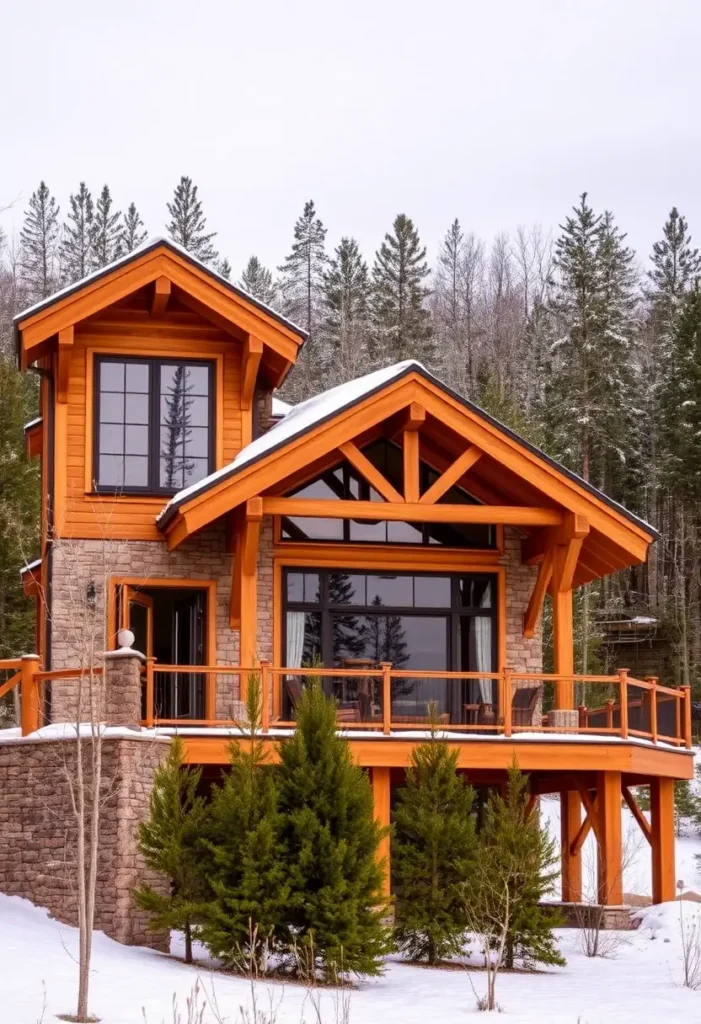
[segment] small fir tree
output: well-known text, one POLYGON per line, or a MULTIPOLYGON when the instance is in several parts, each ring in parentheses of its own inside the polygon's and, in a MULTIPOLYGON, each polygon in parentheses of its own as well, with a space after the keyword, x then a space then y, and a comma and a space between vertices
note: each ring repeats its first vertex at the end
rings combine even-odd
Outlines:
POLYGON ((521 774, 515 760, 508 772, 505 796, 495 790, 491 793, 487 808, 485 824, 480 834, 477 856, 484 869, 480 874, 485 884, 477 883, 469 898, 479 906, 481 900, 504 900, 508 902, 508 918, 503 955, 503 966, 513 968, 518 960, 526 969, 540 963, 563 966, 566 962, 557 948, 553 930, 561 923, 555 912, 541 905, 557 875, 558 859, 554 840, 540 826, 537 815, 528 804, 528 776, 521 774))
POLYGON ((261 264, 257 256, 252 254, 243 272, 239 282, 239 286, 261 302, 268 305, 272 305, 276 302, 277 292, 271 271, 261 264))
POLYGON ((181 929, 185 935, 185 962, 192 963, 192 942, 194 934, 194 919, 201 912, 204 893, 202 878, 200 843, 207 821, 207 809, 204 799, 196 794, 202 770, 184 765, 184 745, 178 736, 172 739, 167 756, 157 770, 151 795, 149 820, 139 824, 139 847, 148 867, 166 877, 171 890, 166 896, 145 882, 134 891, 135 901, 140 908, 149 912, 153 929, 181 929))
POLYGON ((342 383, 360 375, 365 369, 367 357, 367 345, 370 329, 370 284, 367 264, 363 259, 357 242, 353 238, 343 237, 334 254, 323 277, 323 309, 322 332, 330 370, 329 384, 342 383))
POLYGON ((213 793, 210 829, 206 843, 206 872, 209 895, 201 937, 213 955, 235 968, 254 960, 258 971, 265 973, 267 954, 279 950, 285 935, 284 921, 289 895, 287 870, 282 856, 281 825, 274 769, 258 736, 261 717, 261 695, 257 676, 249 677, 246 703, 248 720, 242 739, 230 747, 230 769, 223 782, 213 793))
POLYGON ((174 192, 173 201, 166 205, 171 218, 167 228, 170 237, 203 263, 208 264, 215 264, 219 255, 211 243, 217 232, 206 232, 206 219, 203 214, 201 201, 198 197, 198 188, 189 176, 182 176, 174 192))
POLYGON ((375 331, 370 348, 370 357, 375 366, 411 358, 423 360, 431 364, 435 356, 430 313, 425 304, 429 291, 423 283, 429 272, 426 260, 426 249, 421 244, 418 233, 411 219, 401 213, 395 219, 392 232, 387 234, 375 257, 373 272, 373 303, 375 331))
POLYGON ((96 204, 93 228, 93 238, 92 265, 93 269, 100 269, 114 261, 120 253, 120 241, 122 232, 120 228, 121 212, 112 210, 113 202, 109 187, 105 183, 96 204))
POLYGON ((475 820, 472 812, 473 792, 456 770, 458 751, 450 751, 444 739, 440 738, 434 725, 430 742, 415 747, 394 814, 394 834, 392 856, 393 881, 396 894, 396 939, 398 944, 412 959, 425 960, 432 964, 461 952, 467 925, 461 887, 469 878, 476 851, 475 820))
POLYGON ((94 215, 94 206, 92 196, 85 182, 81 182, 78 191, 70 196, 68 220, 64 226, 61 247, 61 274, 63 282, 68 284, 81 280, 93 269, 93 258, 95 234, 94 215))
POLYGON ((144 223, 138 212, 134 203, 132 201, 123 217, 119 238, 119 248, 118 255, 124 255, 133 251, 147 239, 147 233, 144 229, 144 223))
POLYGON ((23 284, 26 289, 28 298, 33 301, 46 297, 54 290, 57 284, 56 263, 58 252, 59 226, 58 222, 59 208, 44 181, 41 181, 39 187, 30 198, 20 235, 20 266, 23 284))
POLYGON ((280 764, 277 771, 280 810, 284 818, 282 835, 289 887, 288 922, 297 942, 327 978, 334 979, 340 971, 372 976, 381 973, 381 958, 389 949, 389 934, 382 922, 385 907, 382 892, 383 869, 376 856, 384 831, 373 816, 373 802, 370 784, 364 772, 353 761, 347 740, 336 733, 336 703, 324 695, 317 681, 309 683, 296 707, 296 729, 292 737, 279 745, 280 764))

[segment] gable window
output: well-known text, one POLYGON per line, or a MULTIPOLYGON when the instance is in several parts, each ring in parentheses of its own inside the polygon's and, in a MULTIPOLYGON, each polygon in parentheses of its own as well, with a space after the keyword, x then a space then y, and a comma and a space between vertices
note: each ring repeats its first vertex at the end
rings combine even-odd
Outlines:
POLYGON ((214 425, 213 418, 214 368, 211 362, 134 359, 99 357, 95 366, 95 396, 94 478, 97 490, 136 493, 173 493, 207 476, 213 470, 214 425))

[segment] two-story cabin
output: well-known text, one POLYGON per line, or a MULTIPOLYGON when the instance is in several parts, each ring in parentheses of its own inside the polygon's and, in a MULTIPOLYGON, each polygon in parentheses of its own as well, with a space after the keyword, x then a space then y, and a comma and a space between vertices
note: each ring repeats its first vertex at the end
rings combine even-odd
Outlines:
POLYGON ((295 706, 311 664, 338 702, 338 720, 358 760, 371 774, 378 818, 389 821, 391 795, 434 712, 459 755, 459 764, 478 788, 500 785, 514 756, 531 777, 533 794, 561 794, 563 901, 581 898, 581 845, 591 829, 599 845, 599 900, 615 906, 623 902, 621 807, 627 801, 651 847, 655 901, 674 898, 673 783, 692 776, 689 694, 648 677, 576 675, 573 657, 573 588, 644 560, 656 531, 410 361, 371 373, 291 408, 271 397, 294 365, 306 333, 167 241, 160 238, 22 313, 15 322, 20 366, 41 376, 41 418, 27 427, 28 449, 42 458, 42 558, 25 569, 26 591, 36 594, 43 705, 28 708, 24 731, 38 725, 39 710, 50 722, 75 719, 73 682, 60 673, 84 657, 75 611, 87 602, 104 627, 104 647, 114 648, 119 627, 130 627, 144 656, 143 725, 184 736, 190 762, 223 766, 249 675, 261 673, 266 697, 262 730, 272 746, 294 729, 295 706), (540 619, 546 594, 552 602, 554 673, 543 673, 540 619), (641 814, 630 787, 650 785, 651 822, 641 814))

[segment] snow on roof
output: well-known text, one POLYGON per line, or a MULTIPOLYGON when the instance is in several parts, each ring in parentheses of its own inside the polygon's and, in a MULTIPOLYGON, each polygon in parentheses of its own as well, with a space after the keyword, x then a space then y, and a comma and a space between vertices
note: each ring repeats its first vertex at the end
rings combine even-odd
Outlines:
POLYGON ((290 408, 289 412, 267 432, 242 449, 232 462, 174 495, 159 515, 159 521, 170 508, 183 502, 221 479, 234 474, 244 466, 282 444, 305 432, 321 421, 336 414, 396 378, 401 376, 413 367, 425 373, 424 366, 413 360, 406 360, 337 386, 290 408))
POLYGON ((23 429, 25 433, 26 432, 42 423, 43 421, 43 417, 39 416, 25 424, 23 429))
POLYGON ((268 313, 280 322, 286 325, 303 338, 307 338, 307 332, 241 287, 233 284, 210 266, 199 260, 180 244, 165 236, 152 236, 135 249, 73 283, 40 300, 22 311, 13 318, 13 322, 16 326, 20 321, 106 275, 152 249, 164 245, 180 255, 218 281, 230 290, 244 298, 253 305, 268 313))
POLYGON ((289 413, 293 407, 292 405, 274 396, 272 399, 272 417, 276 419, 281 419, 289 413))
POLYGON ((22 568, 20 570, 20 576, 31 572, 40 566, 42 562, 42 558, 38 558, 33 561, 28 563, 22 568))

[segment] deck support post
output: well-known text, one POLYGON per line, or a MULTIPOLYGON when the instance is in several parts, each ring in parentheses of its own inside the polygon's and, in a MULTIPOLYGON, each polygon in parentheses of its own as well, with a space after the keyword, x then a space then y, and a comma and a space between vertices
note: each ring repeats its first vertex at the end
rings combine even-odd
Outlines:
POLYGON ((674 813, 674 779, 661 777, 650 779, 651 836, 652 856, 652 899, 655 904, 674 900, 676 892, 675 862, 674 813))
MULTIPOLYGON (((376 819, 383 828, 389 828, 390 822, 390 767, 372 767, 371 774, 374 815, 376 819)), ((388 898, 390 894, 390 838, 388 832, 381 841, 377 852, 378 860, 384 863, 383 895, 388 898)))
POLYGON ((622 784, 620 772, 604 771, 597 773, 597 813, 599 826, 598 843, 598 898, 601 905, 621 905, 623 901, 622 814, 622 784))
POLYGON ((572 847, 581 827, 581 799, 578 793, 574 791, 562 791, 560 795, 562 863, 561 868, 561 897, 563 903, 577 903, 582 901, 582 869, 581 850, 572 851, 572 847))
MULTIPOLYGON (((252 668, 256 665, 257 647, 257 580, 260 531, 263 517, 262 500, 258 497, 248 500, 239 528, 240 532, 235 557, 240 564, 235 573, 235 578, 239 581, 240 597, 238 610, 240 617, 239 646, 239 665, 245 668, 252 668)), ((246 701, 247 679, 244 674, 240 678, 240 700, 246 701)))

